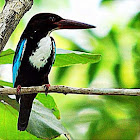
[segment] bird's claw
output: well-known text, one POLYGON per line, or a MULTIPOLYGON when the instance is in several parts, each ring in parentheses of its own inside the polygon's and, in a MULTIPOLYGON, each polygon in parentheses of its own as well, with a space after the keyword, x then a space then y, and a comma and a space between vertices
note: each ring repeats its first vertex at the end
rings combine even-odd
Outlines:
POLYGON ((21 93, 21 85, 18 85, 17 88, 17 95, 20 95, 21 93))
POLYGON ((48 90, 50 86, 50 84, 46 84, 44 85, 45 91, 46 96, 48 94, 48 90))

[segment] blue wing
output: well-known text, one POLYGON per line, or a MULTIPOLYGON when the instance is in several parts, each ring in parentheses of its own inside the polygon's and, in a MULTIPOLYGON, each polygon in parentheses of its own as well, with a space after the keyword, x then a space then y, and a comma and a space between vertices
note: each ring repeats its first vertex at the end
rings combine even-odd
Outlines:
POLYGON ((18 44, 15 54, 13 62, 13 86, 14 86, 18 73, 19 67, 20 67, 23 56, 26 46, 27 39, 24 39, 20 40, 20 42, 18 44))

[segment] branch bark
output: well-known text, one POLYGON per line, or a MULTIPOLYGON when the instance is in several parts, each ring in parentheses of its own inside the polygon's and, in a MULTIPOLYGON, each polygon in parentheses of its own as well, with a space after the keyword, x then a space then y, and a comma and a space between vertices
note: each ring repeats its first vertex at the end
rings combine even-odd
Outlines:
MULTIPOLYGON (((48 93, 62 93, 66 95, 67 94, 75 94, 92 95, 118 95, 135 96, 140 96, 140 89, 111 89, 95 88, 77 88, 64 86, 60 86, 54 85, 55 86, 50 86, 48 90, 48 93)), ((46 90, 45 86, 35 86, 33 87, 22 87, 21 90, 21 94, 25 94, 40 93, 40 92, 42 93, 44 92, 45 94, 45 88, 46 90)), ((13 94, 17 95, 17 89, 15 88, 0 88, 0 94, 6 95, 8 94, 12 95, 13 94)))
POLYGON ((0 52, 1 52, 6 44, 12 33, 14 31, 20 20, 27 11, 31 8, 33 4, 33 0, 6 0, 6 1, 5 5, 1 13, 0 14, 0 52))

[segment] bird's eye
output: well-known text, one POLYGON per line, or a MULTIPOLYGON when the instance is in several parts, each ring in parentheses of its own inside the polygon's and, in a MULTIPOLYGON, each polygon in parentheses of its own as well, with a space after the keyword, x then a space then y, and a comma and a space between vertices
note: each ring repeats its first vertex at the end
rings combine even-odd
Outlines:
POLYGON ((49 19, 52 23, 53 22, 55 21, 55 17, 49 17, 49 19))

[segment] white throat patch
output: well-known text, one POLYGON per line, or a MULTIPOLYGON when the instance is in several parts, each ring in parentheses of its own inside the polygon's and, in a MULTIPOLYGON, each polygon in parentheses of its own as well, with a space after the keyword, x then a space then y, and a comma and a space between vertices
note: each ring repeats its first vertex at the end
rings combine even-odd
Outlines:
POLYGON ((32 54, 29 58, 29 61, 31 65, 39 70, 40 70, 41 67, 45 67, 43 66, 48 62, 47 60, 50 56, 51 55, 52 45, 51 38, 48 36, 47 36, 43 38, 37 43, 38 47, 32 54))

